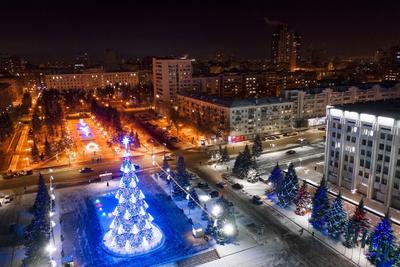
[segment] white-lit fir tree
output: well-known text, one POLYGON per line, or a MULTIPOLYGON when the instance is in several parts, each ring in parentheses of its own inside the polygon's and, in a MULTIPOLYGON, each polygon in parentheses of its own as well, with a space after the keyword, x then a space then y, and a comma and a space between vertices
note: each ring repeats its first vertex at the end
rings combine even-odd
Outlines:
POLYGON ((118 204, 112 214, 114 218, 109 227, 108 231, 104 237, 104 243, 107 248, 113 252, 119 254, 137 254, 146 252, 158 246, 162 240, 162 232, 153 222, 153 217, 147 211, 148 205, 145 200, 145 196, 139 187, 139 180, 135 172, 135 167, 132 161, 131 156, 128 150, 129 138, 124 138, 123 142, 126 150, 122 164, 120 168, 123 174, 117 192, 115 196, 118 201, 118 204))

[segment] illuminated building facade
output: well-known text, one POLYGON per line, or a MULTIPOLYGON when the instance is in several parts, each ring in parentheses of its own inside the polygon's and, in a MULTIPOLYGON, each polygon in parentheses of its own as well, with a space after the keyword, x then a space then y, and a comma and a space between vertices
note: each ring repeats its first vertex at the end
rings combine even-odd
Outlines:
POLYGON ((345 105, 327 108, 327 125, 325 165, 325 174, 329 182, 352 191, 361 193, 369 199, 376 201, 388 207, 400 209, 400 138, 399 134, 400 124, 400 110, 397 99, 376 102, 345 105))

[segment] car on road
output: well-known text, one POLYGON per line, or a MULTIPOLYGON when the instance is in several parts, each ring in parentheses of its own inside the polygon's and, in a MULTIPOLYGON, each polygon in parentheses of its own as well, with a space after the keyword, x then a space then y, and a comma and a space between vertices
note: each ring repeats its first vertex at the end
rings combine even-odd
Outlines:
POLYGON ((197 187, 200 188, 204 189, 209 188, 209 185, 205 182, 198 182, 197 187))
POLYGON ((7 204, 12 202, 13 198, 13 196, 11 195, 6 195, 4 198, 4 203, 7 204))
POLYGON ((179 141, 177 137, 170 137, 169 140, 171 142, 178 143, 179 141))
POLYGON ((81 169, 80 172, 81 173, 89 173, 93 171, 93 169, 89 167, 85 167, 81 169))
POLYGON ((256 195, 255 194, 252 198, 252 203, 256 205, 260 205, 262 204, 262 200, 260 196, 256 195))
POLYGON ((175 159, 175 158, 174 154, 168 153, 170 154, 165 154, 164 159, 168 161, 171 161, 175 159))
POLYGON ((243 188, 244 186, 243 185, 239 183, 236 183, 232 185, 232 188, 236 190, 244 189, 243 188))
POLYGON ((290 155, 294 154, 297 152, 294 150, 289 150, 285 152, 287 153, 285 154, 290 155))
POLYGON ((215 198, 219 197, 219 192, 215 190, 215 191, 210 192, 209 194, 210 198, 215 198))
POLYGON ((227 183, 222 181, 218 183, 217 182, 216 186, 223 189, 224 188, 227 186, 227 183))

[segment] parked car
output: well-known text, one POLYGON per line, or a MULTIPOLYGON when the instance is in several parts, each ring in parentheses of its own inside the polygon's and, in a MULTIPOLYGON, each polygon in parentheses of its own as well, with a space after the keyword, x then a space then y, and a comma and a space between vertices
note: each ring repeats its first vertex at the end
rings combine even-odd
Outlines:
POLYGON ((238 190, 243 189, 244 186, 242 184, 236 183, 232 185, 232 188, 236 190, 238 190))
POLYGON ((294 154, 297 152, 294 150, 289 150, 285 152, 287 153, 285 154, 290 155, 294 154))
POLYGON ((89 173, 93 171, 93 169, 89 167, 85 167, 81 169, 80 172, 81 173, 89 173))
POLYGON ((205 182, 198 182, 197 187, 199 188, 201 188, 206 189, 204 188, 209 188, 209 185, 205 182))
POLYGON ((220 188, 225 188, 227 185, 227 183, 222 181, 216 184, 216 186, 220 188))
POLYGON ((212 198, 220 197, 219 196, 219 192, 215 190, 215 191, 210 192, 209 196, 212 198))
POLYGON ((165 154, 164 159, 168 161, 174 160, 175 156, 173 154, 169 153, 170 154, 165 154))
POLYGON ((268 183, 268 179, 269 175, 265 176, 262 177, 262 176, 259 177, 259 181, 266 184, 268 183))
POLYGON ((261 205, 262 203, 261 197, 257 195, 254 195, 252 198, 252 202, 257 205, 261 205))
POLYGON ((179 141, 177 137, 171 137, 170 136, 169 141, 172 142, 178 143, 179 141))
POLYGON ((7 204, 11 202, 12 202, 13 198, 13 196, 11 195, 6 195, 4 199, 4 203, 7 204))

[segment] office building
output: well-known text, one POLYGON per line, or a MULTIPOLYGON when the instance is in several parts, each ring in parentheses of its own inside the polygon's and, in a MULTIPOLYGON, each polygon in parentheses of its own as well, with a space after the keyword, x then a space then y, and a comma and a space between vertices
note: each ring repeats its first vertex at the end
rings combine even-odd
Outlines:
POLYGON ((156 110, 163 114, 168 114, 170 106, 176 99, 177 94, 180 93, 190 92, 192 89, 192 63, 190 59, 161 59, 153 58, 153 75, 154 97, 156 110))
POLYGON ((374 102, 351 104, 332 107, 327 107, 327 125, 325 165, 325 174, 328 181, 336 185, 362 194, 369 199, 380 203, 385 206, 400 210, 400 138, 399 134, 400 126, 400 99, 374 102))

